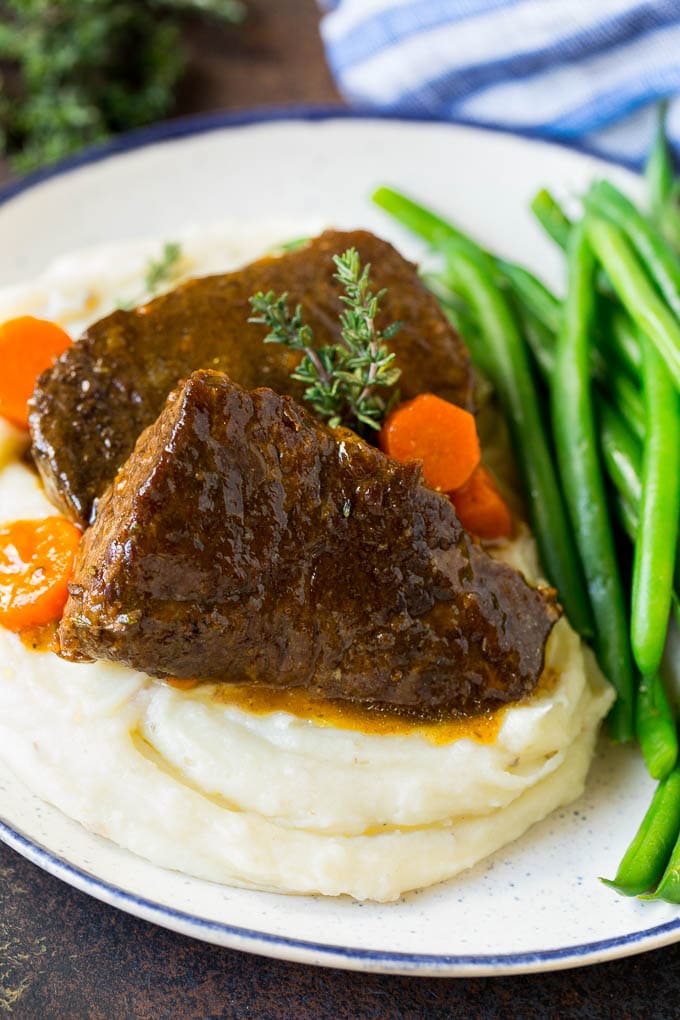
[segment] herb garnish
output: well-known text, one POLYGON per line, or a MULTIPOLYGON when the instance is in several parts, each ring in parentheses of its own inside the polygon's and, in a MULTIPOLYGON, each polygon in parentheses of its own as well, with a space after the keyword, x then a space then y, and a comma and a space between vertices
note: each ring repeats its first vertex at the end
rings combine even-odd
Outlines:
POLYGON ((182 255, 181 245, 176 242, 165 242, 159 259, 150 259, 147 264, 144 282, 146 290, 149 295, 153 295, 166 283, 170 282, 175 272, 178 263, 182 255))
POLYGON ((130 310, 154 297, 163 286, 175 281, 178 275, 177 268, 183 254, 181 246, 178 242, 165 242, 158 258, 149 258, 146 264, 145 271, 143 289, 136 297, 125 299, 119 298, 116 303, 116 308, 123 310, 130 310))
POLYGON ((270 331, 264 339, 265 343, 278 343, 303 353, 303 358, 291 378, 306 384, 304 396, 318 416, 327 420, 332 428, 344 423, 355 428, 363 426, 378 430, 387 412, 398 397, 395 392, 391 397, 376 391, 392 388, 400 376, 401 370, 393 365, 395 356, 384 343, 395 335, 402 323, 395 323, 380 332, 375 324, 385 289, 373 294, 369 288, 370 264, 362 269, 357 249, 351 248, 333 258, 337 271, 334 275, 345 291, 340 300, 347 306, 340 315, 341 340, 335 344, 316 346, 312 328, 303 322, 301 305, 297 306, 293 314, 289 312, 286 292, 278 297, 272 292, 255 294, 250 300, 254 314, 248 321, 265 324, 270 331))

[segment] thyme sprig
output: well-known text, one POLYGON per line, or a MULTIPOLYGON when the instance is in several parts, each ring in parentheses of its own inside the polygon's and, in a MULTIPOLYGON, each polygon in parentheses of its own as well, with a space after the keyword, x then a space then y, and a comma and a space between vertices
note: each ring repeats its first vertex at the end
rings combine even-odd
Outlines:
POLYGON ((334 276, 344 289, 341 299, 345 307, 340 316, 341 335, 339 343, 316 346, 312 328, 303 321, 301 305, 290 314, 285 293, 277 297, 273 291, 253 295, 250 300, 254 314, 249 321, 266 325, 270 329, 263 342, 282 344, 290 349, 302 352, 303 357, 290 377, 305 384, 304 398, 320 418, 326 419, 331 428, 343 424, 356 428, 379 429, 387 412, 397 396, 379 392, 393 388, 402 371, 394 365, 395 356, 385 343, 395 335, 402 324, 395 323, 381 331, 375 324, 385 289, 373 294, 370 289, 370 264, 362 269, 357 249, 351 248, 333 258, 337 271, 334 276))

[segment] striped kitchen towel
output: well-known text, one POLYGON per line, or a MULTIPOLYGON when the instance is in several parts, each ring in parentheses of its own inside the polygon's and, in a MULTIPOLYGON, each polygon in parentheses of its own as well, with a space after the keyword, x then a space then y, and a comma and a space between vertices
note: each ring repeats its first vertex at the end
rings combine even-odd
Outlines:
MULTIPOLYGON (((602 154, 640 165, 649 146, 654 122, 653 105, 658 98, 680 96, 680 0, 411 0, 320 0, 326 12, 320 24, 329 62, 341 92, 354 104, 388 113, 439 117, 533 132, 548 139, 583 144, 602 154)), ((680 155, 680 100, 670 101, 667 129, 676 151, 680 155)))

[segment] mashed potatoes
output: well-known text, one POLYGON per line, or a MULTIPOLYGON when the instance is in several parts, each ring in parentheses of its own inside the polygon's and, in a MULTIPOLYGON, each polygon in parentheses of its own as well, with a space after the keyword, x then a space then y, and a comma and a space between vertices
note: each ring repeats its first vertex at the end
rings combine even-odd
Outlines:
MULTIPOLYGON (((544 682, 532 698, 480 723, 419 725, 357 716, 303 715, 292 697, 268 710, 237 691, 205 685, 184 691, 113 664, 67 664, 49 652, 31 648, 17 636, 0 628, 0 755, 30 789, 91 830, 163 866, 219 882, 301 893, 348 894, 360 899, 390 900, 411 889, 449 878, 523 833, 532 823, 581 794, 600 722, 614 698, 589 652, 562 619, 549 640, 544 682)), ((123 267, 135 262, 135 251, 107 257, 112 285, 98 278, 96 260, 72 260, 32 290, 16 288, 0 299, 1 317, 23 311, 53 315, 71 329, 114 303, 123 267)), ((54 513, 34 475, 19 459, 18 435, 0 425, 0 523, 54 513)), ((538 576, 533 543, 526 534, 503 554, 530 577, 538 576)), ((185 241, 185 272, 214 268, 214 257, 201 259, 201 244, 185 241)), ((250 245, 243 252, 246 259, 257 253, 250 245)), ((149 248, 138 262, 139 278, 149 248)), ((125 277, 128 290, 140 284, 125 277)))

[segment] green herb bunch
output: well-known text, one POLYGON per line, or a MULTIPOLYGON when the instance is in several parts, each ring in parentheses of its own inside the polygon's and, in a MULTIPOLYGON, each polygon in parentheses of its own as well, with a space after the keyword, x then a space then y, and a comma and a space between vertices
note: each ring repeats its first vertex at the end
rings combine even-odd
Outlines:
POLYGON ((114 132, 136 128, 166 115, 173 109, 174 91, 187 61, 181 37, 181 15, 193 12, 209 14, 228 21, 241 20, 246 8, 237 0, 65 0, 0 0, 0 151, 9 156, 16 169, 24 171, 56 161, 83 146, 102 141, 114 132))
POLYGON ((340 315, 341 337, 339 343, 316 346, 312 328, 303 322, 301 305, 290 315, 286 293, 278 297, 272 292, 255 294, 250 300, 254 314, 249 321, 266 325, 270 331, 264 339, 265 343, 277 343, 303 353, 302 361, 290 377, 305 384, 304 399, 310 403, 315 413, 332 427, 345 424, 358 429, 379 429, 387 412, 399 395, 382 392, 394 387, 402 371, 394 365, 394 355, 384 343, 395 335, 401 324, 396 322, 380 332, 375 324, 384 290, 374 294, 369 289, 369 264, 362 270, 357 249, 351 248, 333 258, 337 271, 334 275, 345 291, 341 298, 346 307, 340 315))

